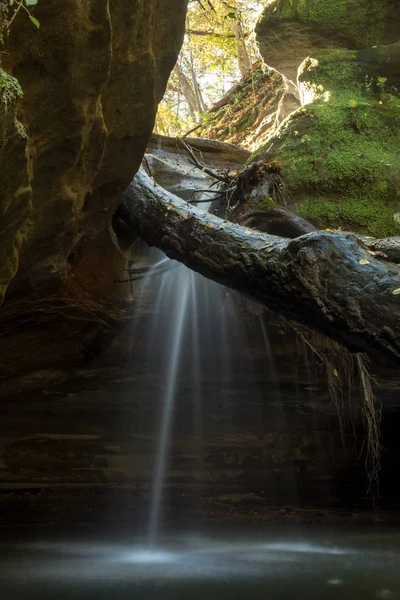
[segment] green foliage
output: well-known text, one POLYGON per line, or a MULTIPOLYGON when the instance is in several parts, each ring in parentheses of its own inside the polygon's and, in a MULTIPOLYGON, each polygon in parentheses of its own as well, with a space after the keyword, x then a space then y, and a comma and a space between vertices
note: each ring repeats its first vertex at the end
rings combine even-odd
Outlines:
POLYGON ((11 15, 8 22, 8 28, 10 27, 20 11, 23 9, 27 15, 30 21, 34 24, 36 28, 40 28, 40 23, 31 13, 28 6, 34 6, 38 4, 38 0, 18 0, 15 4, 11 10, 15 11, 11 15))
POLYGON ((269 134, 275 123, 274 115, 283 92, 284 86, 281 76, 259 63, 255 63, 251 73, 246 77, 241 79, 224 97, 223 101, 224 105, 209 113, 203 117, 201 127, 197 133, 203 137, 224 141, 251 149, 256 145, 260 145, 269 134))
POLYGON ((264 4, 259 0, 213 0, 211 5, 206 2, 189 2, 185 39, 179 60, 179 67, 195 94, 197 84, 203 100, 198 106, 188 106, 187 92, 184 88, 176 70, 171 76, 165 97, 159 108, 157 123, 157 130, 161 133, 172 135, 183 133, 202 121, 208 108, 223 96, 240 76, 238 55, 240 43, 244 46, 250 62, 254 62, 258 58, 255 37, 252 33, 257 16, 264 4))
POLYGON ((13 77, 4 71, 0 67, 0 102, 3 106, 7 107, 11 104, 15 103, 15 100, 21 98, 23 94, 21 87, 17 79, 13 77))

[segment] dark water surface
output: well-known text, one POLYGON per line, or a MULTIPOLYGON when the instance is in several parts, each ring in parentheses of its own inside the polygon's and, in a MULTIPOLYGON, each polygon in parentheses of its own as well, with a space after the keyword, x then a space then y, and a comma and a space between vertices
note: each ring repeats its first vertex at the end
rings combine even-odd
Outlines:
POLYGON ((65 540, 52 538, 16 542, 4 541, 0 548, 0 597, 9 600, 91 599, 95 600, 162 600, 310 599, 314 600, 331 599, 400 599, 400 531, 389 529, 380 532, 372 526, 362 530, 352 527, 347 531, 307 530, 279 532, 271 529, 246 536, 235 536, 233 531, 215 536, 195 534, 166 538, 156 547, 150 548, 144 543, 123 541, 101 542, 95 539, 71 538, 65 540))

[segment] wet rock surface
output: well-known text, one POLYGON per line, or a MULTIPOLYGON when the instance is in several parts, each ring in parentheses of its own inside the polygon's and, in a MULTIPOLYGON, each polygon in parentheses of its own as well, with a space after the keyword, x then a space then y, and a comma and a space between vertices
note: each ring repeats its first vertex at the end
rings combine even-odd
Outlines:
MULTIPOLYGON (((13 22, 2 59, 3 68, 19 80, 23 93, 17 113, 22 126, 15 127, 16 98, 10 102, 6 124, 1 108, 2 128, 6 137, 0 156, 1 174, 0 295, 6 296, 0 315, 0 377, 13 373, 12 361, 17 371, 37 370, 38 360, 29 364, 28 355, 41 351, 44 365, 73 364, 88 340, 96 335, 101 323, 111 324, 120 317, 124 297, 113 283, 124 268, 124 258, 111 243, 107 229, 124 190, 140 165, 152 129, 156 111, 182 43, 187 1, 181 0, 164 2, 160 5, 154 1, 126 1, 111 5, 104 0, 87 0, 77 3, 43 0, 31 10, 40 22, 40 31, 22 13, 13 22), (56 360, 59 339, 65 340, 65 352, 56 360), (12 350, 13 343, 25 349, 25 356, 16 348, 12 350)), ((1 107, 5 103, 2 76, 0 91, 1 107)))
MULTIPOLYGON (((382 443, 385 447, 381 477, 379 512, 373 513, 365 471, 363 448, 365 432, 363 424, 355 414, 351 425, 341 430, 336 408, 329 398, 323 374, 299 356, 291 335, 269 327, 270 342, 281 352, 271 357, 267 352, 256 314, 239 324, 230 299, 220 301, 231 314, 229 322, 236 333, 230 344, 230 362, 220 351, 220 311, 216 303, 200 328, 207 340, 201 355, 205 374, 197 388, 193 387, 190 352, 183 354, 174 412, 173 435, 169 449, 163 508, 163 515, 168 523, 235 520, 334 521, 396 521, 393 511, 400 502, 391 474, 398 469, 398 456, 395 452, 400 409, 396 384, 381 390, 379 396, 385 407, 382 443), (195 424, 193 401, 194 392, 201 398, 201 421, 195 424)), ((145 352, 155 291, 149 290, 139 324, 131 323, 131 354, 120 354, 126 361, 111 369, 106 355, 95 359, 73 377, 68 373, 54 372, 32 391, 32 380, 26 390, 10 389, 1 404, 0 494, 1 526, 10 530, 31 525, 51 528, 64 523, 73 525, 135 523, 144 525, 148 521, 163 388, 161 349, 145 352)), ((355 388, 353 407, 357 405, 358 392, 355 388)), ((189 337, 182 347, 191 348, 189 337)))

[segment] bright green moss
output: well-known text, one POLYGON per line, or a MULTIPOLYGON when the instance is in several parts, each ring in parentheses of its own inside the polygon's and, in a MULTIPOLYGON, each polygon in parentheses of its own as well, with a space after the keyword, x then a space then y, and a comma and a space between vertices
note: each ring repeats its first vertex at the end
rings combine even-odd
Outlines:
POLYGON ((341 188, 344 184, 348 190, 349 182, 356 182, 363 188, 376 181, 399 177, 400 141, 399 131, 400 123, 400 99, 391 100, 393 110, 390 124, 386 119, 384 112, 376 99, 367 101, 361 96, 344 91, 339 97, 335 96, 327 102, 320 101, 310 104, 302 115, 294 116, 281 133, 281 142, 278 158, 284 165, 289 178, 299 183, 341 188))
MULTIPOLYGON (((400 227, 393 215, 399 211, 400 199, 400 98, 392 92, 383 90, 384 82, 365 78, 355 59, 355 53, 331 50, 318 53, 313 61, 305 61, 300 79, 314 100, 292 115, 279 131, 268 157, 281 162, 283 166, 282 173, 291 193, 292 198, 305 216, 319 226, 330 227, 343 226, 350 229, 378 236, 399 235, 400 227)), ((259 150, 256 157, 263 156, 259 150)))
POLYGON ((0 67, 0 102, 5 106, 15 103, 17 99, 21 98, 23 94, 22 89, 17 79, 16 79, 4 71, 0 67))
POLYGON ((347 230, 353 231, 382 238, 400 234, 400 225, 393 219, 394 209, 392 204, 381 198, 362 200, 359 196, 337 199, 320 197, 307 199, 298 208, 300 214, 311 221, 320 228, 336 228, 341 227, 347 230))
POLYGON ((272 198, 268 197, 264 197, 259 199, 256 203, 257 208, 258 208, 266 210, 277 206, 277 204, 272 198))
POLYGON ((385 34, 389 18, 389 0, 277 0, 267 6, 259 26, 260 30, 271 20, 283 20, 287 19, 296 20, 306 23, 314 24, 323 30, 335 30, 345 35, 353 47, 367 47, 381 43, 385 41, 385 34))

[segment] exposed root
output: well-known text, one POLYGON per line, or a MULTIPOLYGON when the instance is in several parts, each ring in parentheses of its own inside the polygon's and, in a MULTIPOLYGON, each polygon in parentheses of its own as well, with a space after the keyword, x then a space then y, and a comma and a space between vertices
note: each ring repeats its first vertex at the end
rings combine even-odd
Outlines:
POLYGON ((177 138, 186 151, 189 157, 189 162, 195 167, 199 169, 212 177, 216 180, 229 185, 232 183, 233 178, 226 173, 222 174, 218 172, 212 170, 204 166, 197 158, 193 150, 190 145, 181 138, 177 138))
POLYGON ((371 493, 375 505, 379 497, 379 475, 381 467, 381 429, 382 407, 380 401, 375 395, 373 389, 374 380, 369 372, 369 358, 364 354, 352 354, 342 346, 320 334, 316 333, 301 325, 284 320, 285 325, 291 329, 324 367, 326 373, 327 383, 330 398, 337 410, 343 446, 346 450, 346 432, 356 416, 361 416, 366 432, 360 454, 365 453, 365 467, 368 483, 367 493, 371 493), (357 403, 354 399, 354 382, 356 376, 360 384, 361 400, 357 403))
POLYGON ((373 391, 371 378, 368 367, 368 357, 363 354, 357 354, 356 359, 363 398, 361 409, 366 426, 366 436, 364 444, 366 447, 366 454, 365 463, 369 481, 369 486, 368 491, 372 493, 374 501, 379 497, 379 474, 381 466, 381 454, 380 431, 382 416, 382 406, 380 401, 376 397, 373 391))
MULTIPOLYGON (((232 174, 228 171, 213 171, 206 167, 202 163, 196 156, 192 147, 182 138, 177 138, 188 154, 190 164, 206 173, 215 179, 215 183, 207 190, 198 190, 198 192, 216 195, 211 200, 220 202, 221 210, 217 211, 226 218, 230 218, 233 211, 248 200, 250 196, 254 199, 263 199, 267 198, 281 206, 287 206, 288 192, 287 187, 281 174, 282 164, 276 161, 264 160, 252 163, 242 170, 232 174), (215 191, 211 189, 215 184, 219 184, 215 191)), ((194 195, 191 202, 196 202, 194 195)))

